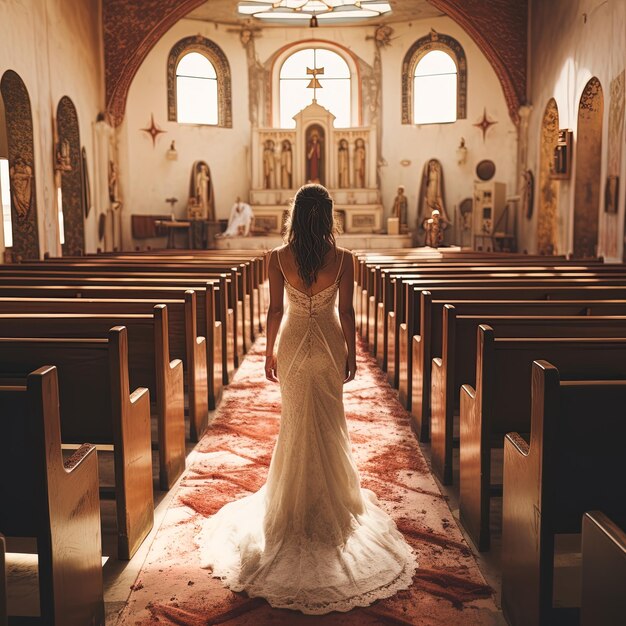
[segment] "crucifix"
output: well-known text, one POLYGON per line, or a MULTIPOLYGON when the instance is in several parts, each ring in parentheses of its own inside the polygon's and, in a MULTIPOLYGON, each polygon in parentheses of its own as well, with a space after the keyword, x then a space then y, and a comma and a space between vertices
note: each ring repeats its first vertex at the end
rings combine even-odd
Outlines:
POLYGON ((307 75, 313 76, 306 88, 313 88, 313 102, 316 102, 316 90, 323 88, 316 76, 324 74, 324 67, 311 69, 307 67, 307 75))

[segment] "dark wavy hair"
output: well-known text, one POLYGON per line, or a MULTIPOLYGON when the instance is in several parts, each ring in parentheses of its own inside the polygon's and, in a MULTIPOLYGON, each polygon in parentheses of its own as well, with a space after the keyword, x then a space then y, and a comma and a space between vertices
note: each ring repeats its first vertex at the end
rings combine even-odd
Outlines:
POLYGON ((296 194, 286 224, 287 240, 295 259, 299 275, 305 285, 309 287, 316 281, 318 273, 323 265, 325 256, 328 251, 336 247, 335 236, 337 229, 334 216, 333 201, 326 188, 318 184, 308 184, 301 187, 296 194))

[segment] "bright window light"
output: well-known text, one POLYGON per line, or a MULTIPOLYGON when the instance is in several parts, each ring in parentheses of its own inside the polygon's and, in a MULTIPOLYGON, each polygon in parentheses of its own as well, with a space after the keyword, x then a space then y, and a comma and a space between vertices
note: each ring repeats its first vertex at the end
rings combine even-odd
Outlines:
POLYGON ((59 239, 61 245, 65 244, 64 227, 63 204, 62 191, 60 185, 57 189, 57 203, 58 217, 59 239))
POLYGON ((437 49, 426 54, 418 63, 415 69, 413 98, 414 104, 414 124, 444 123, 457 121, 457 67, 451 55, 437 49))
POLYGON ((12 224, 11 211, 11 192, 10 187, 9 164, 7 159, 1 158, 0 161, 0 198, 2 209, 3 232, 5 249, 13 246, 12 224))
POLYGON ((316 99, 319 104, 335 114, 335 128, 348 128, 351 123, 351 83, 349 67, 344 59, 338 54, 329 50, 313 48, 296 51, 285 60, 280 71, 280 128, 295 128, 294 116, 316 99), (313 76, 307 73, 307 69, 324 71, 316 74, 321 87, 314 89, 308 86, 312 83, 313 76))
POLYGON ((203 55, 197 52, 190 52, 182 57, 178 64, 176 72, 177 122, 182 123, 214 125, 218 124, 218 96, 217 75, 213 64, 203 55))

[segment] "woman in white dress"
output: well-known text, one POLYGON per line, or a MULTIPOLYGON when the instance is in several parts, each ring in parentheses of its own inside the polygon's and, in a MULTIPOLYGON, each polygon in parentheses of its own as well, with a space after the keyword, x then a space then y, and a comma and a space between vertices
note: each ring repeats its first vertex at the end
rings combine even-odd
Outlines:
POLYGON ((265 484, 257 493, 227 505, 205 522, 198 538, 202 564, 233 591, 245 591, 251 597, 265 597, 272 606, 314 614, 349 610, 390 596, 410 585, 416 566, 415 555, 391 519, 379 506, 374 492, 360 487, 358 471, 352 456, 342 401, 343 384, 352 380, 356 374, 355 319, 352 301, 354 273, 352 253, 335 245, 333 203, 325 187, 313 184, 302 187, 296 194, 288 227, 288 244, 271 252, 269 261, 270 305, 267 321, 266 378, 280 384, 282 403, 280 431, 265 484), (288 308, 283 320, 284 291, 287 295, 288 308))

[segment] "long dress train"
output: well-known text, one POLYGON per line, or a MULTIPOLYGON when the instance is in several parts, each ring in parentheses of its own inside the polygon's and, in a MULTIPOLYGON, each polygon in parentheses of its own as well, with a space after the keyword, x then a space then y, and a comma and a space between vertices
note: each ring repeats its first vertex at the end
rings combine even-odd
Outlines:
POLYGON ((322 614, 332 611, 347 611, 357 606, 364 606, 409 587, 417 565, 415 555, 389 516, 380 508, 374 492, 360 487, 358 471, 352 456, 342 400, 346 347, 336 307, 340 267, 335 283, 310 297, 285 281, 288 306, 277 347, 277 369, 282 399, 281 424, 266 483, 258 492, 226 505, 205 521, 196 539, 202 567, 208 568, 232 591, 246 591, 250 597, 264 597, 274 607, 294 609, 309 614, 322 614))

